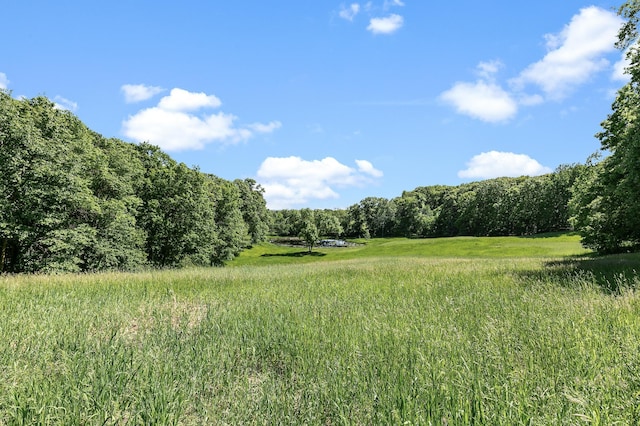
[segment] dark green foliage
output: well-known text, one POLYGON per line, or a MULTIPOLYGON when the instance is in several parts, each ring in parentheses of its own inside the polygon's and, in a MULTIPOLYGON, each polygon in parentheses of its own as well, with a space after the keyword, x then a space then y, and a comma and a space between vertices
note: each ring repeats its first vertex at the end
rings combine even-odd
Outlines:
MULTIPOLYGON (((343 235, 358 238, 403 236, 408 237, 435 237, 465 235, 476 236, 525 235, 566 230, 570 229, 568 203, 572 196, 571 189, 578 176, 585 171, 585 166, 560 166, 554 173, 536 177, 500 178, 455 186, 437 186, 419 187, 411 191, 406 191, 399 197, 389 200, 377 197, 368 197, 344 210, 315 210, 315 223, 320 235, 329 236, 343 235)), ((273 235, 294 236, 300 234, 300 212, 295 210, 271 211, 273 235)))
POLYGON ((433 233, 436 216, 429 203, 427 203, 417 194, 404 193, 402 197, 398 197, 395 201, 396 209, 395 231, 398 235, 407 236, 418 236, 429 235, 433 233))
POLYGON ((367 225, 367 229, 371 237, 383 237, 389 235, 392 231, 393 226, 396 213, 396 206, 394 201, 379 197, 368 197, 359 202, 358 208, 361 212, 361 216, 367 225))
POLYGON ((247 244, 247 228, 252 242, 263 240, 265 233, 267 212, 260 188, 248 181, 235 185, 175 162, 158 148, 148 144, 135 145, 115 139, 107 139, 91 131, 69 112, 57 110, 52 102, 43 97, 26 100, 14 100, 8 92, 0 91, 0 203, 0 272, 76 272, 106 270, 131 270, 147 264, 155 266, 205 265, 220 264, 236 255, 247 244))
POLYGON ((575 166, 560 166, 554 173, 535 177, 501 178, 471 183, 448 189, 441 198, 443 204, 432 206, 438 213, 432 234, 427 236, 471 235, 476 236, 509 235, 529 235, 570 229, 568 209, 568 203, 571 197, 571 187, 581 169, 575 166))
POLYGON ((298 225, 300 221, 300 210, 284 209, 282 210, 270 211, 270 233, 274 235, 283 236, 296 236, 299 232, 298 225))
POLYGON ((207 186, 207 177, 198 171, 188 168, 182 163, 178 164, 158 149, 142 145, 139 150, 149 157, 145 161, 148 167, 141 193, 143 204, 138 217, 142 227, 147 231, 146 247, 149 261, 152 265, 165 267, 192 264, 204 265, 210 263, 211 246, 216 236, 216 228, 214 220, 214 202, 207 186))
POLYGON ((264 190, 254 179, 246 179, 242 180, 238 179, 233 182, 238 188, 240 208, 244 221, 247 226, 247 229, 251 243, 258 243, 265 240, 269 230, 269 223, 270 219, 263 195, 264 190))
POLYGON ((2 133, 0 151, 0 174, 5 177, 0 191, 3 195, 2 239, 6 249, 0 270, 16 272, 55 271, 82 271, 111 268, 125 268, 139 263, 145 258, 141 249, 142 235, 135 227, 135 220, 132 215, 139 203, 131 187, 114 183, 115 179, 126 180, 128 172, 122 168, 118 170, 110 169, 108 157, 109 144, 90 131, 71 113, 56 110, 51 102, 44 98, 19 101, 12 99, 8 93, 0 93, 2 133), (123 172, 124 178, 117 176, 123 172))
POLYGON ((217 186, 215 198, 216 203, 215 222, 219 232, 213 247, 212 260, 212 264, 221 264, 231 259, 240 253, 243 247, 248 246, 247 235, 247 227, 243 220, 242 213, 240 209, 241 201, 236 186, 232 183, 215 177, 211 177, 212 181, 211 184, 217 186))
POLYGON ((345 229, 348 236, 360 238, 370 238, 370 227, 364 212, 360 205, 356 204, 357 205, 350 206, 347 211, 347 219, 345 229))

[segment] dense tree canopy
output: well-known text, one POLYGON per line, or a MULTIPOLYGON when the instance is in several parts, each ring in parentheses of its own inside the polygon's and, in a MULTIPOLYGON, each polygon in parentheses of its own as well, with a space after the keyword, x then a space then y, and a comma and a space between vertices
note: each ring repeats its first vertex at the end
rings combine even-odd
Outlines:
POLYGON ((57 109, 53 103, 43 97, 17 100, 8 92, 0 91, 0 205, 0 272, 50 272, 65 271, 130 270, 145 265, 164 267, 221 264, 237 255, 246 245, 263 240, 266 236, 268 215, 261 188, 252 181, 229 182, 174 161, 157 147, 145 143, 136 145, 113 139, 107 139, 90 130, 71 113, 57 109))
MULTIPOLYGON (((480 236, 503 235, 526 235, 570 229, 568 204, 572 194, 571 189, 578 176, 584 171, 585 165, 561 166, 553 173, 536 177, 500 178, 454 186, 427 186, 404 192, 401 196, 390 200, 378 197, 368 197, 344 210, 315 210, 314 223, 320 235, 334 237, 342 235, 359 238, 404 236, 409 237, 430 237, 463 235, 480 236), (327 226, 329 216, 334 225, 327 226)), ((271 211, 272 223, 271 232, 276 235, 289 236, 300 235, 300 212, 295 210, 271 211)))

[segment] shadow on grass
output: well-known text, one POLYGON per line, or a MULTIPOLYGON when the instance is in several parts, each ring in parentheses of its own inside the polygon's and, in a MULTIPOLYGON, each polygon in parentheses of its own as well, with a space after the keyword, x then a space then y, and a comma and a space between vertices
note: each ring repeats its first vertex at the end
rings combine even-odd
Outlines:
POLYGON ((307 251, 294 252, 290 253, 279 253, 275 254, 267 253, 261 255, 261 257, 303 257, 307 256, 320 257, 327 255, 325 253, 317 252, 311 252, 307 251))
POLYGON ((567 287, 578 287, 595 283, 605 294, 619 294, 629 289, 640 289, 640 253, 632 253, 628 254, 604 255, 590 254, 570 257, 557 261, 545 262, 544 269, 518 272, 524 278, 539 281, 546 281, 550 279, 567 287))

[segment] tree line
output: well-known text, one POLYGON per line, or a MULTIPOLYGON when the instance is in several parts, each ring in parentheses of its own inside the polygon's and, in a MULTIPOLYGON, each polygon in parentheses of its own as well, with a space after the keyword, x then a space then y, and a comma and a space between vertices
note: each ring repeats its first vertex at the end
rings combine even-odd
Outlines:
POLYGON ((267 233, 269 216, 260 186, 251 179, 228 181, 175 161, 157 147, 146 143, 137 145, 112 138, 105 138, 89 129, 70 112, 59 110, 47 98, 13 99, 8 91, 0 91, 0 242, 0 272, 74 272, 135 269, 142 266, 167 267, 190 265, 219 265, 233 258, 246 246, 264 240, 267 233))
POLYGON ((382 237, 411 237, 416 238, 457 236, 461 235, 476 236, 523 235, 567 230, 571 228, 569 202, 572 197, 572 187, 580 175, 585 172, 586 166, 582 165, 561 166, 553 173, 535 177, 499 178, 453 186, 427 186, 404 192, 401 196, 391 199, 379 197, 368 197, 345 209, 327 210, 280 210, 271 212, 271 234, 283 236, 298 236, 313 222, 319 235, 330 237, 371 238, 382 237))

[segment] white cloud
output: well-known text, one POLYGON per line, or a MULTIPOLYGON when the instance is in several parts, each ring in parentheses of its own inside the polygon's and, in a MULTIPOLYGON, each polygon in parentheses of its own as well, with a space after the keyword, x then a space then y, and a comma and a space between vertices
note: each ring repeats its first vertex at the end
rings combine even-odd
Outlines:
POLYGON ((0 72, 0 89, 5 89, 8 87, 9 83, 9 81, 6 75, 6 74, 0 72))
POLYGON ((139 142, 146 141, 159 146, 163 149, 169 151, 175 151, 189 149, 202 149, 207 142, 222 141, 229 139, 242 139, 242 134, 234 127, 233 122, 235 118, 233 115, 221 113, 200 117, 181 112, 168 111, 158 107, 141 110, 123 123, 125 135, 139 142))
POLYGON ((164 110, 175 111, 192 111, 207 107, 216 108, 222 105, 221 100, 214 95, 208 95, 202 92, 198 93, 189 92, 183 89, 177 88, 171 89, 170 96, 166 96, 161 99, 158 107, 164 110))
POLYGON ((191 149, 202 149, 206 144, 211 142, 234 143, 249 139, 257 133, 269 133, 282 126, 277 120, 267 124, 254 123, 244 127, 236 127, 235 122, 238 117, 223 112, 195 115, 195 111, 206 108, 215 108, 221 105, 221 101, 217 97, 203 93, 194 93, 181 89, 175 88, 166 96, 161 99, 157 106, 141 110, 123 122, 123 133, 138 142, 147 141, 168 151, 175 151, 191 149))
POLYGON ((545 36, 549 51, 543 59, 527 67, 512 83, 516 89, 521 89, 527 84, 531 83, 540 87, 550 99, 562 99, 575 87, 588 81, 593 75, 609 66, 609 62, 603 56, 614 50, 614 45, 622 20, 615 13, 593 6, 581 9, 559 34, 549 34, 545 36))
POLYGON ((495 74, 502 68, 505 66, 501 61, 497 60, 485 62, 480 62, 477 67, 477 72, 481 78, 489 80, 493 79, 495 74))
POLYGON ((370 162, 366 160, 355 160, 356 163, 360 172, 373 176, 378 178, 383 176, 383 172, 374 168, 371 162, 370 162))
POLYGON ((630 65, 629 59, 627 57, 627 50, 622 55, 621 59, 614 64, 611 78, 616 81, 628 82, 631 78, 629 74, 626 73, 626 70, 630 65))
POLYGON ((544 102, 544 98, 540 95, 538 94, 530 95, 524 94, 520 94, 518 98, 518 103, 519 105, 528 106, 533 106, 541 104, 544 102))
POLYGON ((277 121, 273 121, 267 124, 259 123, 254 123, 249 125, 248 127, 258 133, 271 133, 276 130, 280 128, 282 126, 281 122, 277 121))
POLYGON ((388 16, 383 18, 374 18, 370 19, 370 23, 366 30, 368 30, 375 34, 392 34, 403 26, 404 20, 402 16, 396 14, 392 14, 388 16))
POLYGON ((126 84, 121 86, 121 90, 124 94, 126 103, 134 103, 142 101, 149 99, 158 94, 164 91, 164 89, 160 87, 154 86, 149 86, 141 84, 134 85, 130 84, 126 84))
POLYGON ((507 152, 490 151, 474 156, 467 164, 467 169, 458 172, 459 178, 474 178, 487 179, 501 177, 517 177, 525 175, 531 176, 535 176, 552 172, 550 168, 543 166, 535 160, 526 155, 507 152))
POLYGON ((60 110, 65 110, 75 112, 78 108, 78 104, 75 102, 67 99, 61 96, 57 95, 54 99, 54 108, 60 110))
POLYGON ((296 156, 289 157, 269 157, 264 160, 257 173, 257 179, 265 190, 264 196, 270 209, 279 209, 302 205, 311 200, 317 199, 340 198, 335 188, 344 187, 359 186, 372 181, 368 176, 381 177, 383 173, 375 169, 371 163, 365 160, 356 160, 358 170, 338 162, 335 158, 327 157, 321 160, 308 161, 296 156))
POLYGON ((353 21, 354 17, 359 13, 360 9, 360 5, 358 3, 354 3, 349 6, 350 7, 341 6, 341 11, 340 9, 339 15, 341 18, 346 20, 353 21))
POLYGON ((505 121, 513 117, 518 112, 518 107, 516 102, 511 95, 495 83, 480 80, 474 83, 458 82, 449 90, 441 94, 440 98, 455 108, 457 112, 487 122, 500 122, 505 121))

